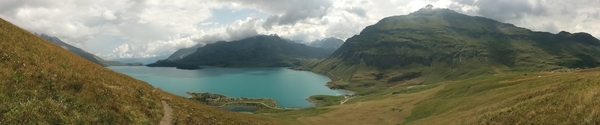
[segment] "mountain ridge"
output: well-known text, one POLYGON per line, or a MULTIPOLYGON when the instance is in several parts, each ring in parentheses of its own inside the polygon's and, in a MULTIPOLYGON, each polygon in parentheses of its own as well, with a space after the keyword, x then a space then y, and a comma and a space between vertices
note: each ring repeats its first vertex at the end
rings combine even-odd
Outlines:
POLYGON ((136 62, 126 63, 118 61, 111 61, 105 60, 80 48, 71 45, 63 41, 57 37, 48 35, 42 33, 38 34, 39 33, 34 33, 35 35, 40 37, 61 47, 83 58, 87 59, 87 60, 106 67, 107 66, 142 66, 143 64, 136 62))
POLYGON ((84 50, 77 47, 71 45, 61 40, 57 37, 52 36, 41 33, 40 34, 36 33, 34 33, 38 36, 57 45, 78 55, 90 61, 103 66, 109 66, 110 64, 110 62, 103 59, 99 57, 84 50))

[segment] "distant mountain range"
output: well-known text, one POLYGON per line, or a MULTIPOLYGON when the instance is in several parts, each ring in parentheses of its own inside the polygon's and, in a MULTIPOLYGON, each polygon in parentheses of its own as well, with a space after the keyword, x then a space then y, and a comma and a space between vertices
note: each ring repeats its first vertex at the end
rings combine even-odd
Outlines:
POLYGON ((53 36, 51 36, 44 34, 35 34, 38 36, 59 46, 77 55, 97 64, 104 66, 140 66, 144 64, 138 62, 126 63, 121 62, 117 61, 107 61, 101 58, 82 49, 73 46, 64 42, 58 38, 53 36))
POLYGON ((188 66, 192 65, 197 66, 208 66, 231 67, 285 67, 302 65, 312 59, 324 58, 328 56, 335 50, 322 48, 312 47, 302 44, 292 42, 275 35, 260 35, 230 42, 222 41, 206 45, 202 47, 198 47, 195 51, 191 48, 183 49, 176 52, 167 59, 158 61, 155 63, 147 65, 153 67, 165 67, 188 66))
POLYGON ((321 48, 330 49, 337 49, 341 47, 344 42, 343 40, 331 37, 329 38, 322 39, 320 40, 316 40, 310 43, 308 43, 309 46, 321 48))

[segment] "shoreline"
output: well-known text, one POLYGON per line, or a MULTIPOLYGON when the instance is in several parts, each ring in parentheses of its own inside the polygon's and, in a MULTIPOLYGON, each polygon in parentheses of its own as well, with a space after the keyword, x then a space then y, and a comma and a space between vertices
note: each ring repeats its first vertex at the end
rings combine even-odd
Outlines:
MULTIPOLYGON (((249 106, 254 107, 258 109, 264 108, 281 110, 285 110, 294 109, 294 110, 311 108, 314 107, 324 107, 322 106, 318 106, 319 101, 311 99, 311 97, 315 96, 320 94, 315 94, 308 97, 304 100, 308 102, 313 106, 299 108, 297 107, 292 108, 288 107, 280 107, 277 103, 273 98, 230 98, 226 96, 220 97, 215 97, 212 99, 208 99, 216 102, 211 102, 213 106, 219 107, 236 106, 249 106), (272 100, 276 105, 266 104, 255 100, 262 100, 260 99, 272 100), (263 106, 255 107, 258 105, 262 105, 263 106)), ((246 68, 282 68, 299 71, 306 71, 327 77, 330 81, 325 83, 324 86, 331 90, 339 91, 332 95, 325 94, 321 94, 322 95, 342 97, 344 97, 339 104, 342 104, 350 99, 355 96, 356 92, 351 90, 332 88, 327 86, 333 82, 339 81, 343 80, 339 77, 335 78, 336 76, 330 73, 328 73, 332 75, 328 75, 327 72, 317 72, 296 67, 243 67, 246 68)), ((190 97, 185 97, 189 99, 194 98, 193 92, 185 92, 190 97)), ((200 102, 207 101, 203 103, 210 105, 207 100, 199 101, 201 100, 195 100, 200 102)), ((235 68, 233 67, 213 67, 216 68, 235 68)), ((202 68, 214 68, 211 66, 206 66, 202 68)), ((209 95, 221 95, 217 94, 212 93, 209 95)), ((198 94, 200 93, 195 93, 198 94)))
MULTIPOLYGON (((299 71, 306 71, 321 75, 326 77, 330 79, 330 81, 326 83, 325 82, 325 86, 331 90, 336 90, 345 92, 346 93, 342 95, 340 95, 344 97, 344 100, 340 101, 340 105, 344 104, 344 103, 353 98, 356 97, 356 92, 351 90, 344 89, 340 89, 329 87, 329 84, 330 86, 332 82, 335 82, 336 77, 338 81, 344 83, 344 84, 348 84, 348 83, 341 81, 344 80, 340 77, 335 75, 330 72, 319 71, 319 72, 308 69, 301 67, 289 67, 288 69, 299 71)), ((320 107, 316 105, 319 103, 318 101, 311 98, 312 97, 317 95, 312 95, 304 99, 310 103, 314 104, 313 108, 314 107, 320 107)), ((341 96, 339 95, 334 95, 337 96, 341 96)))

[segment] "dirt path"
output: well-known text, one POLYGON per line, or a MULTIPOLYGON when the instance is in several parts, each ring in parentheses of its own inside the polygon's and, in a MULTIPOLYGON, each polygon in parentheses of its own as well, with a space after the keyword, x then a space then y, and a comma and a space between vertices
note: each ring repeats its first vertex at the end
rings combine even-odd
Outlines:
POLYGON ((340 102, 340 105, 344 104, 346 102, 350 99, 352 99, 350 97, 346 96, 344 96, 345 99, 340 102))
POLYGON ((163 117, 160 123, 160 125, 172 125, 172 121, 171 123, 172 118, 173 110, 166 101, 163 100, 161 101, 163 105, 164 113, 163 117))

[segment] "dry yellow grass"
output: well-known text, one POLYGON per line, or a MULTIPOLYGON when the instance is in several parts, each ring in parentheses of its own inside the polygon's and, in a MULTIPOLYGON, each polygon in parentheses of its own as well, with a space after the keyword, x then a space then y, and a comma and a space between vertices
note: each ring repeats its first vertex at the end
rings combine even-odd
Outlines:
POLYGON ((415 93, 405 94, 387 95, 381 100, 368 101, 327 107, 334 109, 333 111, 309 117, 302 117, 297 119, 303 124, 326 125, 340 125, 344 124, 351 125, 349 124, 360 125, 380 125, 395 124, 403 122, 405 117, 409 116, 411 111, 415 104, 428 98, 444 87, 442 85, 435 88, 415 93))
MULTIPOLYGON (((535 73, 530 73, 526 76, 522 73, 508 72, 492 76, 481 76, 468 79, 434 84, 402 90, 407 87, 402 84, 382 90, 369 96, 355 98, 343 105, 330 106, 307 110, 267 114, 270 116, 287 119, 296 124, 356 124, 365 125, 372 124, 376 125, 393 124, 415 124, 419 125, 442 124, 600 124, 600 69, 588 69, 580 71, 563 73, 551 73, 547 72, 535 73), (390 94, 390 92, 404 91, 398 94, 390 94)), ((407 81, 407 83, 419 81, 407 81)))
POLYGON ((174 95, 157 90, 148 84, 125 75, 120 74, 88 61, 72 53, 38 37, 31 33, 17 27, 4 20, 0 20, 0 124, 158 124, 163 116, 163 106, 161 102, 163 97, 167 98, 175 111, 173 121, 180 124, 274 124, 270 121, 249 115, 232 113, 205 106, 174 95))
POLYGON ((461 81, 449 85, 438 93, 433 97, 418 104, 417 108, 413 109, 413 116, 408 124, 600 124, 600 99, 600 72, 596 72, 542 73, 531 74, 527 76, 511 76, 491 78, 481 78, 461 81))

